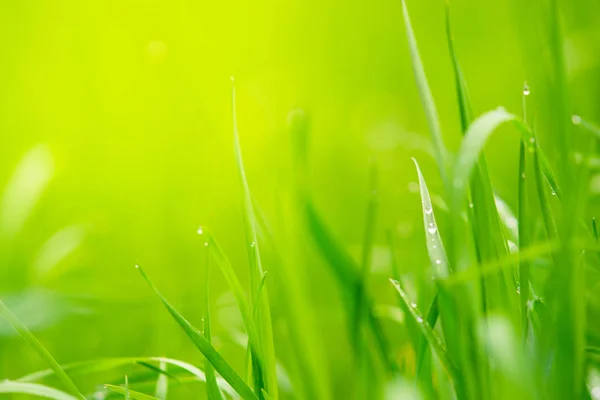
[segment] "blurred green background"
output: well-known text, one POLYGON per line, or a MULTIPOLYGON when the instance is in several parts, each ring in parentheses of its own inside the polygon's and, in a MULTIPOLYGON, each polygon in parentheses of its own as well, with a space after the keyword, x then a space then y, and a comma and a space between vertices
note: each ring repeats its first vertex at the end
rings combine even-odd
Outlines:
MULTIPOLYGON (((0 9, 0 130, 2 139, 0 149, 0 294, 61 363, 101 357, 149 355, 168 356, 199 363, 202 358, 132 267, 139 262, 180 312, 198 324, 201 317, 204 249, 195 229, 200 225, 211 226, 245 283, 247 272, 239 190, 233 154, 229 76, 236 77, 240 134, 248 179, 256 200, 274 226, 286 221, 275 221, 281 186, 291 178, 283 166, 291 156, 286 122, 289 110, 300 107, 310 114, 312 178, 316 204, 337 236, 358 256, 362 241, 368 190, 368 160, 375 160, 379 169, 379 212, 372 285, 380 289, 380 304, 392 304, 385 229, 393 230, 404 273, 423 277, 428 261, 423 238, 420 202, 414 187, 416 176, 410 157, 418 158, 433 193, 441 191, 437 171, 429 153, 428 131, 412 75, 399 0, 354 1, 270 0, 213 2, 172 0, 69 1, 3 0, 0 9)), ((500 0, 496 1, 452 0, 453 24, 457 52, 478 114, 501 105, 520 114, 523 81, 530 82, 532 108, 541 115, 548 112, 542 88, 549 75, 542 28, 537 16, 545 1, 500 0)), ((600 23, 600 2, 579 0, 564 4, 565 45, 574 111, 600 122, 600 23)), ((449 147, 456 150, 460 132, 454 86, 444 31, 444 9, 442 0, 408 1, 417 38, 449 147)), ((335 393, 343 394, 348 375, 349 344, 339 340, 344 318, 336 285, 314 250, 302 249, 308 274, 314 276, 311 296, 327 349, 335 393)), ((244 349, 238 341, 241 324, 235 304, 220 273, 213 273, 214 344, 236 367, 243 368, 244 349)), ((514 207, 518 150, 517 135, 508 130, 494 137, 486 150, 495 190, 514 207)), ((0 378, 15 378, 45 366, 7 324, 0 322, 0 378)), ((278 306, 274 301, 273 310, 277 349, 285 353, 285 334, 278 330, 278 306)), ((100 380, 77 380, 90 391, 100 380)), ((600 194, 600 182, 592 180, 592 193, 600 194)), ((402 356, 401 340, 394 349, 402 356)))

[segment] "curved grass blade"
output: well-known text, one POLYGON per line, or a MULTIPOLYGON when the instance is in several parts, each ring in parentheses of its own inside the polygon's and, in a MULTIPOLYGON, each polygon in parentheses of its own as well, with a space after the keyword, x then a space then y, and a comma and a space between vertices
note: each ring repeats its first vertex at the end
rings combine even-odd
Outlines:
POLYGON ((414 75, 422 105, 425 113, 432 140, 434 153, 443 182, 448 185, 447 174, 447 151, 443 141, 442 132, 434 100, 426 76, 411 23, 405 0, 402 0, 402 8, 410 54, 414 75))
POLYGON ((20 382, 16 381, 5 380, 0 382, 0 393, 7 394, 22 394, 56 400, 75 400, 78 398, 57 389, 41 384, 20 382))
POLYGON ((131 390, 127 386, 123 387, 118 386, 114 385, 106 384, 104 386, 111 391, 116 393, 123 394, 126 399, 139 400, 161 400, 148 394, 146 394, 131 390))
POLYGON ((214 348, 204 336, 181 315, 160 293, 140 267, 136 266, 150 287, 156 294, 162 302, 174 319, 180 325, 187 335, 221 375, 232 387, 243 398, 247 400, 257 400, 258 398, 246 383, 214 348))
MULTIPOLYGON (((205 305, 204 314, 204 334, 209 344, 212 344, 211 335, 210 309, 209 305, 210 271, 210 251, 206 251, 205 278, 205 291, 204 300, 205 305)), ((205 359, 206 390, 208 400, 225 400, 218 386, 215 373, 214 368, 208 359, 205 359)))
POLYGON ((74 383, 48 351, 20 320, 17 316, 13 314, 7 306, 0 299, 0 317, 2 317, 14 328, 25 341, 50 367, 69 392, 81 399, 86 399, 79 391, 77 387, 74 383))
POLYGON ((572 117, 572 121, 574 125, 583 127, 584 128, 589 132, 593 134, 598 138, 600 138, 600 127, 582 118, 581 116, 577 115, 573 115, 572 117))
POLYGON ((258 298, 257 314, 255 319, 262 346, 262 358, 253 354, 253 365, 261 367, 252 374, 257 379, 256 386, 257 393, 262 394, 261 388, 265 390, 273 400, 278 400, 278 384, 276 372, 276 359, 273 339, 272 322, 267 288, 261 289, 260 284, 264 275, 256 229, 256 220, 251 194, 245 173, 239 136, 236 113, 236 97, 234 81, 232 76, 232 111, 234 146, 234 151, 238 173, 243 192, 243 210, 246 238, 250 245, 248 252, 250 263, 250 292, 252 299, 258 298), (262 296, 256 296, 261 290, 262 296))
POLYGON ((421 331, 446 371, 453 381, 455 385, 458 385, 460 381, 460 372, 453 361, 451 360, 444 347, 441 340, 428 323, 423 318, 416 306, 410 302, 407 296, 401 288, 398 282, 390 278, 390 281, 396 290, 398 294, 406 314, 411 316, 419 327, 421 331))
MULTIPOLYGON (((529 230, 528 228, 529 220, 526 177, 526 144, 521 140, 520 147, 520 154, 518 184, 518 240, 519 253, 530 246, 529 230)), ((528 262, 524 260, 519 260, 520 305, 523 340, 525 342, 527 338, 527 334, 529 329, 528 318, 529 282, 530 271, 528 262)))

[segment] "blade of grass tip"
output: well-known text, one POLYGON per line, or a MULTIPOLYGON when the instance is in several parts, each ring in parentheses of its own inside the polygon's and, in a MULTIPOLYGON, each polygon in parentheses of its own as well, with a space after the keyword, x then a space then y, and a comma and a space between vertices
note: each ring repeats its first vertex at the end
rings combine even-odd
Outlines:
MULTIPOLYGON (((210 252, 207 248, 206 254, 205 271, 205 290, 204 301, 205 305, 204 314, 204 335, 207 339, 208 343, 212 345, 211 334, 210 309, 209 303, 210 297, 209 295, 210 291, 210 252)), ((225 400, 218 386, 214 369, 212 365, 208 359, 205 359, 205 366, 206 386, 207 396, 208 400, 225 400)))
POLYGON ((404 19, 412 66, 415 79, 422 105, 425 113, 432 140, 434 153, 442 179, 445 185, 448 185, 447 174, 447 151, 444 142, 441 128, 434 100, 427 79, 419 52, 414 32, 411 23, 405 0, 402 0, 403 17, 404 19))
POLYGON ((598 232, 597 225, 595 219, 596 218, 592 218, 592 229, 596 242, 600 242, 600 238, 598 232))
POLYGON ((580 126, 584 128, 590 133, 591 133, 600 139, 600 127, 586 120, 580 116, 578 115, 573 115, 572 118, 572 123, 577 126, 580 126))
POLYGON ((214 348, 203 335, 182 316, 161 294, 147 276, 141 267, 136 265, 142 276, 164 305, 175 320, 182 328, 196 346, 210 362, 216 370, 232 387, 241 397, 247 400, 258 400, 258 398, 251 389, 237 373, 214 348))
POLYGON ((167 371, 167 364, 164 362, 160 362, 159 369, 163 373, 159 373, 156 384, 155 397, 163 400, 167 399, 169 383, 168 380, 168 376, 170 375, 167 371))
MULTIPOLYGON (((234 80, 232 76, 232 111, 234 146, 234 151, 238 173, 243 192, 243 203, 246 238, 250 243, 248 254, 250 262, 250 291, 252 298, 256 297, 264 274, 256 230, 256 221, 251 193, 247 180, 244 167, 238 129, 236 110, 236 96, 234 80)), ((268 292, 264 287, 262 296, 258 296, 258 311, 255 319, 257 323, 263 352, 255 364, 261 367, 265 382, 258 382, 259 386, 264 386, 265 391, 269 393, 273 400, 278 400, 278 384, 276 372, 276 358, 273 338, 272 323, 268 292)))
POLYGON ((249 339, 253 351, 259 358, 262 357, 262 346, 252 317, 252 313, 241 284, 230 262, 222 250, 211 231, 203 227, 199 227, 197 233, 203 236, 207 241, 203 244, 208 247, 210 251, 233 293, 242 317, 249 339))
MULTIPOLYGON (((411 316, 419 327, 422 333, 425 337, 444 368, 456 385, 460 382, 460 372, 452 360, 451 360, 444 347, 441 340, 428 323, 424 320, 415 304, 411 303, 397 281, 390 279, 390 281, 396 290, 400 298, 406 315, 411 316)), ((457 387, 457 394, 462 392, 457 387)))
POLYGON ((21 394, 45 398, 55 400, 74 400, 78 398, 69 394, 54 388, 41 384, 20 382, 16 381, 5 380, 0 382, 0 393, 5 394, 21 394))
POLYGON ((130 393, 129 388, 128 377, 129 376, 125 375, 125 381, 124 394, 125 400, 130 400, 130 393))
POLYGON ((0 316, 6 320, 19 334, 24 340, 48 365, 54 372, 58 378, 69 392, 81 399, 86 399, 79 391, 77 387, 71 379, 43 345, 38 340, 12 311, 0 300, 0 316))
POLYGON ((139 400, 160 400, 153 396, 142 393, 136 391, 130 390, 126 387, 124 388, 116 385, 104 384, 105 388, 110 390, 110 391, 124 395, 126 399, 139 400))

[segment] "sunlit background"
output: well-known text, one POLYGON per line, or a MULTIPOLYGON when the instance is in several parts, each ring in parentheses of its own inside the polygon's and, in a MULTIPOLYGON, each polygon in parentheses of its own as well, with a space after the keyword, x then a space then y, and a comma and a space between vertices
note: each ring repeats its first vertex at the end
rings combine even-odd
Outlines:
MULTIPOLYGON (((380 204, 371 281, 381 305, 392 304, 389 254, 385 231, 392 230, 402 268, 409 279, 424 279, 428 263, 412 157, 418 158, 434 195, 442 189, 430 151, 429 135, 412 74, 399 0, 354 1, 274 0, 206 2, 202 0, 3 1, 0 10, 0 296, 62 363, 102 357, 151 355, 175 357, 199 364, 202 358, 133 268, 139 262, 177 308, 192 321, 201 324, 204 250, 196 231, 199 225, 211 226, 244 282, 248 282, 240 197, 233 153, 230 76, 235 76, 240 136, 248 180, 258 205, 275 227, 287 223, 278 206, 283 188, 291 178, 286 166, 291 157, 286 119, 290 110, 302 107, 311 118, 311 177, 316 203, 329 226, 358 258, 363 238, 370 162, 378 165, 380 204)), ((452 0, 455 43, 477 115, 501 105, 520 114, 523 82, 530 83, 533 118, 548 112, 542 89, 550 71, 535 2, 452 0)), ((574 110, 599 122, 600 66, 600 2, 579 0, 562 15, 567 37, 565 44, 574 110)), ((416 35, 449 147, 455 150, 461 138, 454 85, 445 35, 443 1, 408 1, 416 35)), ((308 241, 299 239, 306 271, 312 278, 311 299, 327 350, 327 361, 337 398, 344 398, 346 381, 350 379, 348 338, 339 338, 345 323, 335 282, 308 241)), ((223 277, 215 271, 212 284, 214 344, 235 367, 243 370, 245 349, 240 316, 223 277)), ((516 200, 518 142, 515 133, 508 128, 493 138, 486 150, 495 190, 514 207, 516 200)), ((15 378, 45 367, 43 362, 6 323, 0 321, 0 378, 15 378)), ((279 306, 274 301, 273 312, 277 350, 286 353, 286 334, 278 326, 279 306)), ((107 376, 78 379, 89 392, 107 376)), ((600 195, 599 178, 591 180, 592 195, 600 195)), ((395 353, 410 359, 409 351, 397 346, 395 353)), ((389 332, 399 329, 390 322, 389 332)))

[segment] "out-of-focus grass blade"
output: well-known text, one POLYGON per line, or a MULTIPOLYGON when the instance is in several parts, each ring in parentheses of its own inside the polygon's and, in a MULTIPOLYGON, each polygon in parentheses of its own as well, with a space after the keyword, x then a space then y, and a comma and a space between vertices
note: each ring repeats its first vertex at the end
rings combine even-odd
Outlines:
MULTIPOLYGON (((193 377, 199 381, 205 382, 206 380, 204 372, 193 365, 183 361, 179 360, 161 357, 128 357, 124 358, 116 358, 102 359, 79 362, 64 365, 61 367, 72 375, 83 375, 101 372, 110 371, 126 365, 138 364, 143 366, 149 368, 151 362, 156 362, 167 365, 171 365, 190 373, 193 377)), ((40 381, 55 374, 54 370, 50 369, 45 369, 24 376, 17 380, 20 382, 35 382, 40 381)), ((226 381, 218 376, 217 380, 221 389, 229 395, 233 397, 237 394, 226 381)), ((164 371, 159 368, 151 368, 159 373, 167 375, 164 371)), ((168 376, 172 376, 169 372, 168 376)))
POLYGON ((402 0, 402 7, 411 59, 414 75, 422 105, 425 113, 433 144, 433 148, 437 164, 443 181, 447 185, 447 151, 443 141, 442 132, 434 100, 429 86, 420 55, 405 0, 402 0))
POLYGON ((41 397, 54 400, 75 400, 78 398, 54 388, 40 384, 32 383, 28 383, 16 381, 5 380, 0 382, 0 393, 13 395, 22 394, 32 396, 41 397))
POLYGON ((125 377, 124 394, 125 400, 130 400, 130 393, 129 386, 128 377, 126 374, 125 377))
MULTIPOLYGON (((518 240, 519 253, 530 247, 529 231, 528 226, 530 217, 528 210, 526 171, 526 144, 521 140, 520 147, 520 154, 518 184, 518 240)), ((523 340, 526 340, 528 329, 528 314, 529 286, 529 263, 523 260, 519 260, 520 305, 523 340)))
MULTIPOLYGON (((250 293, 252 299, 257 296, 264 273, 261 258, 258 239, 256 232, 256 219, 252 202, 252 198, 245 172, 238 130, 236 111, 236 97, 234 81, 232 76, 232 111, 234 146, 234 150, 238 174, 243 191, 243 206, 246 238, 249 243, 248 253, 250 264, 250 293)), ((259 357, 253 365, 260 365, 261 369, 254 372, 255 379, 260 378, 257 382, 257 386, 263 386, 273 400, 278 400, 278 383, 276 373, 276 360, 273 336, 271 314, 267 288, 261 288, 262 295, 258 297, 257 315, 255 319, 262 346, 262 357, 259 357), (256 375, 263 373, 265 382, 261 382, 262 377, 256 375)))
POLYGON ((594 237, 597 242, 600 241, 600 239, 596 222, 595 218, 592 218, 592 229, 594 236, 594 237))
POLYGON ((600 139, 600 127, 599 127, 595 124, 590 122, 578 115, 573 115, 572 117, 572 121, 574 125, 580 126, 584 128, 589 132, 593 134, 598 138, 600 139))
POLYGON ((202 227, 198 229, 198 233, 203 236, 206 240, 205 244, 208 244, 209 249, 232 291, 235 298, 248 334, 249 340, 253 350, 257 357, 262 357, 262 349, 261 342, 258 336, 252 315, 251 310, 245 295, 241 284, 230 262, 220 247, 213 234, 207 229, 202 227))
MULTIPOLYGON (((204 312, 204 334, 209 344, 212 344, 209 300, 210 286, 210 251, 207 250, 206 255, 207 255, 205 267, 205 280, 204 301, 205 305, 204 312)), ((208 359, 205 359, 206 390, 208 400, 225 400, 218 386, 214 369, 212 365, 208 359)))
POLYGON ((167 363, 161 361, 158 368, 162 371, 165 371, 165 373, 160 373, 157 379, 155 393, 155 397, 161 400, 167 400, 168 388, 169 384, 168 382, 167 363))
POLYGON ((143 393, 142 393, 128 389, 128 387, 122 387, 114 385, 106 384, 104 386, 111 391, 117 393, 124 395, 126 399, 130 398, 134 400, 161 400, 157 398, 143 393))
POLYGON ((411 316, 417 324, 446 371, 453 380, 456 386, 461 381, 459 380, 460 373, 453 361, 449 357, 443 345, 441 340, 433 330, 431 326, 424 320, 421 314, 414 304, 410 302, 407 296, 401 288, 398 282, 392 279, 389 279, 396 290, 402 302, 405 313, 411 316))
POLYGON ((219 373, 232 387, 243 398, 247 400, 257 400, 258 398, 251 389, 237 373, 214 348, 204 336, 181 315, 160 293, 140 267, 136 266, 148 284, 165 306, 174 319, 179 324, 196 346, 212 364, 219 373))
POLYGON ((2 197, 2 202, 0 208, 0 235, 7 237, 13 237, 20 232, 51 179, 54 172, 54 163, 52 155, 49 149, 46 145, 38 145, 27 152, 19 163, 8 184, 2 197))
POLYGON ((4 318, 19 334, 27 343, 50 367, 69 392, 82 399, 86 399, 79 391, 75 384, 51 355, 47 350, 28 329, 20 320, 17 316, 12 313, 4 303, 0 299, 0 316, 4 318))

